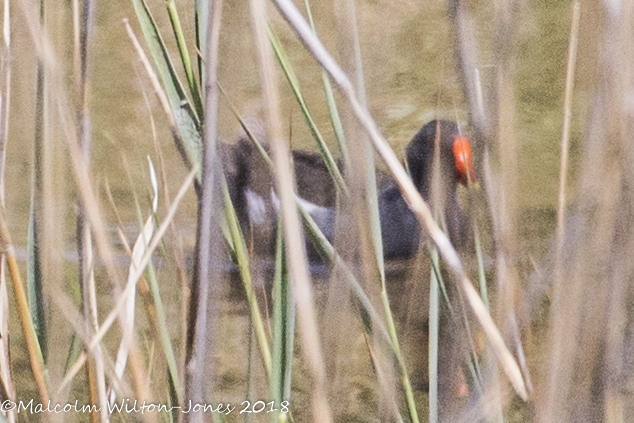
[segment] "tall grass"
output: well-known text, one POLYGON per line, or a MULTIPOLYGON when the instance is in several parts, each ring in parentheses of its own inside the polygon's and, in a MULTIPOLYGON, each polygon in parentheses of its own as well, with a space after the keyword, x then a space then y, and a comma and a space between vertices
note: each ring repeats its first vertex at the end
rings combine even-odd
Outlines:
MULTIPOLYGON (((449 75, 430 97, 451 112, 382 112, 376 86, 398 98, 402 88, 389 77, 377 84, 377 64, 363 54, 375 32, 362 25, 390 20, 390 16, 375 17, 393 6, 337 1, 334 9, 306 1, 302 12, 290 0, 251 0, 246 6, 222 1, 181 3, 134 0, 126 7, 127 19, 117 30, 130 40, 128 61, 139 65, 133 84, 144 94, 151 117, 138 120, 157 147, 143 152, 143 161, 111 154, 105 170, 92 156, 103 153, 106 138, 94 74, 99 70, 99 3, 81 0, 53 12, 43 1, 21 0, 17 9, 25 30, 16 31, 8 1, 4 1, 0 82, 0 400, 92 404, 91 421, 472 421, 626 421, 634 411, 631 386, 634 357, 631 253, 634 249, 631 97, 634 93, 634 5, 600 2, 592 8, 525 5, 498 1, 478 7, 451 0, 433 25, 421 30, 414 11, 410 23, 425 34, 414 47, 417 66, 433 71, 427 43, 451 47, 432 51, 449 75), (463 128, 475 144, 480 189, 461 193, 461 203, 471 217, 475 248, 458 253, 443 230, 442 217, 422 199, 388 138, 393 120, 431 117, 468 116, 463 128), (243 128, 266 196, 277 196, 280 205, 269 209, 273 222, 270 255, 261 252, 255 230, 240 214, 234 190, 236 173, 235 144, 222 142, 223 125, 243 128), (337 224, 334 244, 326 238, 298 196, 292 146, 304 133, 320 154, 335 188, 337 224), (420 222, 423 241, 417 257, 396 263, 383 260, 377 178, 386 169, 420 222), (9 125, 12 109, 31 106, 30 189, 16 188, 19 132, 9 125), (10 99, 16 79, 10 57, 27 53, 13 50, 15 36, 34 50, 32 101, 10 99), (540 65, 527 65, 526 52, 556 41, 557 67, 539 87, 531 84, 545 73, 540 65), (240 55, 257 77, 249 87, 226 84, 228 63, 240 55), (552 151, 561 133, 560 165, 539 179, 533 175, 555 160, 534 157, 537 143, 552 151), (238 96, 244 90, 261 105, 264 131, 257 129, 238 96), (110 405, 124 401, 163 405, 165 410, 117 412, 110 405), (233 413, 183 412, 195 404, 236 405, 233 413), (559 39, 526 39, 536 27, 557 27, 559 39), (237 6, 249 11, 246 28, 226 25, 237 6), (324 278, 306 253, 307 242, 329 270, 324 278), (110 182, 126 167, 126 196, 110 182), (181 260, 178 249, 189 238, 191 260, 181 260), (187 228, 186 207, 196 209, 196 224, 187 228), (28 219, 6 197, 28 205, 28 219), (337 31, 321 29, 335 12, 337 31), (534 201, 529 195, 540 190, 553 197, 534 201), (239 49, 241 39, 249 39, 250 54, 239 49), (58 16, 71 17, 72 27, 57 23, 58 16), (65 258, 67 248, 77 252, 77 260, 65 258), (29 259, 20 264, 23 244, 29 259), (449 42, 439 43, 439 27, 449 42), (166 190, 180 187, 173 199, 166 190), (181 287, 177 273, 188 279, 181 287)), ((89 413, 44 413, 42 420, 85 421, 89 413)), ((2 420, 22 421, 16 410, 1 409, 2 420)), ((404 49, 384 36, 398 62, 404 49)), ((404 79, 407 89, 420 86, 416 78, 404 79)))

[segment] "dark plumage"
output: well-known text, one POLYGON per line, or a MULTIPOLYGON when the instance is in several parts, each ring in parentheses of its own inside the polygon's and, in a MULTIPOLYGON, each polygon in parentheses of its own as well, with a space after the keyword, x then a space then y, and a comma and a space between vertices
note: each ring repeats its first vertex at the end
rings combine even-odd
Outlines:
MULTIPOLYGON (((406 148, 406 160, 413 182, 426 201, 432 200, 432 181, 435 145, 438 140, 439 152, 439 176, 434 201, 437 210, 444 210, 443 216, 451 239, 458 247, 465 242, 466 220, 459 206, 456 191, 458 183, 466 184, 474 179, 468 142, 460 134, 456 123, 444 120, 430 122, 421 128, 406 148)), ((248 140, 242 138, 232 149, 228 174, 230 192, 243 229, 248 238, 252 238, 257 250, 269 253, 273 251, 277 221, 277 197, 274 190, 274 181, 259 154, 248 140)), ((330 241, 334 237, 336 192, 334 184, 319 154, 294 150, 293 156, 298 193, 305 207, 330 241)), ((418 249, 420 230, 416 217, 405 201, 394 181, 387 179, 379 193, 379 210, 385 259, 407 258, 414 255, 418 249)))

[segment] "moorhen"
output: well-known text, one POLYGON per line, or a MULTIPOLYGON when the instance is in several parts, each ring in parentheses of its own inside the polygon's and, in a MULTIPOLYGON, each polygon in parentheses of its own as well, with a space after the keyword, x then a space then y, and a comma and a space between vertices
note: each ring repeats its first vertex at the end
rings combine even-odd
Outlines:
MULTIPOLYGON (((431 204, 439 210, 444 210, 444 218, 449 236, 455 246, 459 247, 465 244, 469 233, 467 220, 458 202, 457 187, 459 183, 466 186, 476 180, 472 163, 470 142, 460 132, 458 126, 455 122, 444 120, 434 120, 423 126, 406 147, 406 162, 413 182, 424 199, 430 204, 437 200, 440 204, 431 204), (434 155, 436 143, 438 142, 439 152, 438 157, 439 161, 437 194, 432 200, 432 179, 434 172, 434 155)), ((413 256, 418 250, 420 231, 416 216, 406 203, 398 186, 391 180, 391 186, 382 189, 379 194, 379 208, 384 254, 386 259, 405 258, 413 256)))
MULTIPOLYGON (((438 191, 439 210, 444 210, 443 217, 451 240, 458 248, 466 242, 467 222, 458 202, 457 193, 458 184, 466 185, 476 180, 472 165, 470 145, 466 137, 462 136, 456 123, 445 120, 434 120, 423 126, 406 148, 406 161, 412 180, 425 200, 430 202, 435 146, 437 141, 439 148, 439 168, 438 191)), ((260 253, 271 254, 274 250, 279 200, 274 190, 273 178, 260 155, 248 139, 242 138, 232 148, 232 156, 227 173, 230 194, 246 238, 260 253)), ((332 179, 319 154, 293 150, 295 173, 300 201, 331 243, 334 237, 336 192, 332 179)), ((412 257, 418 250, 420 231, 418 220, 407 204, 395 182, 388 178, 383 178, 382 187, 378 195, 381 230, 385 259, 396 259, 412 257)), ((311 261, 319 259, 309 252, 311 261)))

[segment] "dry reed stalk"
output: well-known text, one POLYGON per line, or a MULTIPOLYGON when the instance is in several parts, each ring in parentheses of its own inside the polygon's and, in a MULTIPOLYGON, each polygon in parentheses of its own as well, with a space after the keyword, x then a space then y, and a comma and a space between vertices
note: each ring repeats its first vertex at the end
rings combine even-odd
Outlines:
MULTIPOLYGON (((564 106, 564 116, 562 136, 560 146, 560 159, 559 190, 557 212, 557 223, 555 243, 555 266, 553 272, 553 303, 555 307, 560 304, 562 296, 566 294, 567 289, 562 278, 562 270, 565 229, 564 225, 565 215, 566 186, 567 182, 569 144, 572 101, 578 39, 580 8, 579 2, 574 2, 569 39, 564 106)), ((557 341, 553 338, 551 342, 554 347, 552 358, 555 365, 564 359, 564 351, 560 349, 557 341)), ((551 403, 545 413, 546 419, 554 417, 554 409, 555 405, 551 403)), ((559 379, 559 371, 555 367, 552 380, 559 379)), ((551 389, 555 389, 555 384, 551 382, 551 389)), ((557 331, 552 331, 553 336, 557 336, 557 331)), ((551 392, 549 396, 554 399, 555 395, 551 392)))
MULTIPOLYGON (((204 34, 207 51, 203 52, 205 65, 204 69, 204 133, 202 155, 202 173, 198 212, 195 269, 190 300, 186 361, 186 397, 194 403, 201 403, 213 390, 214 371, 215 367, 213 357, 216 346, 214 339, 217 332, 220 287, 222 283, 222 274, 218 270, 224 257, 224 246, 219 223, 221 219, 224 204, 222 200, 220 162, 218 158, 217 138, 218 132, 218 96, 217 78, 219 38, 221 24, 222 0, 214 0, 209 10, 211 21, 204 34)), ((204 421, 204 417, 201 413, 191 416, 190 421, 204 421)))
MULTIPOLYGON (((77 126, 76 130, 85 167, 90 170, 91 166, 92 135, 90 111, 89 76, 92 59, 90 47, 94 29, 94 2, 90 0, 83 0, 80 6, 78 1, 73 1, 73 54, 74 76, 74 100, 77 126)), ((79 256, 79 278, 82 295, 82 305, 87 332, 97 331, 99 325, 96 292, 96 282, 94 276, 94 265, 95 259, 90 225, 86 218, 82 202, 78 201, 78 208, 77 222, 77 245, 79 256)), ((90 399, 93 404, 99 403, 103 410, 98 416, 103 421, 108 420, 108 414, 104 407, 107 401, 105 373, 102 349, 98 347, 91 355, 91 359, 87 364, 86 369, 89 380, 90 399)), ((92 420, 97 422, 97 413, 91 413, 92 420)))
MULTIPOLYGON (((3 5, 2 42, 2 73, 0 77, 4 84, 4 88, 0 96, 0 203, 5 207, 6 165, 7 145, 9 133, 9 125, 11 90, 11 64, 10 60, 11 48, 11 17, 9 5, 9 0, 4 0, 3 5)), ((0 377, 6 398, 15 401, 16 393, 11 368, 9 337, 9 312, 7 282, 7 263, 4 255, 0 255, 0 339, 0 377)), ((17 418, 16 411, 11 411, 6 414, 10 423, 14 423, 17 418)))

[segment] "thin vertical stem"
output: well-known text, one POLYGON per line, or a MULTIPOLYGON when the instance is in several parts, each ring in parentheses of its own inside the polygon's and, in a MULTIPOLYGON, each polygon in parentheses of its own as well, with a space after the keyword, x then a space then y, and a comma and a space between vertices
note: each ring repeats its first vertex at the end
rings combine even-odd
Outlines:
MULTIPOLYGON (((73 2, 74 42, 75 93, 75 103, 77 119, 77 136, 85 168, 90 170, 91 164, 92 136, 90 114, 90 102, 88 84, 91 58, 89 54, 94 22, 94 16, 95 4, 94 0, 84 0, 80 5, 78 1, 73 2)), ((87 333, 93 333, 99 329, 95 282, 93 269, 94 259, 93 242, 91 232, 91 227, 85 215, 85 209, 80 200, 78 204, 77 229, 77 245, 79 256, 79 274, 83 308, 87 333)), ((96 401, 100 404, 99 418, 103 422, 108 421, 108 417, 105 372, 101 348, 98 344, 90 354, 91 359, 87 364, 88 379, 93 379, 90 384, 91 394, 91 400, 96 401)), ((95 421, 97 416, 93 413, 92 417, 95 421)))
MULTIPOLYGON (((570 125, 572 114, 572 102, 578 38, 580 14, 580 4, 577 0, 573 6, 568 52, 564 107, 564 118, 561 142, 559 188, 557 215, 555 267, 553 273, 553 310, 563 309, 561 303, 564 297, 571 294, 564 292, 564 286, 562 279, 562 259, 565 233, 564 228, 567 172, 569 147, 570 125)), ((551 334, 552 357, 547 402, 543 421, 550 421, 557 416, 560 405, 556 399, 561 397, 555 393, 561 388, 558 381, 562 373, 560 362, 567 359, 561 340, 561 330, 570 330, 562 325, 555 324, 551 334)))
MULTIPOLYGON (((10 58, 11 48, 11 22, 9 0, 5 0, 3 4, 2 45, 2 69, 3 73, 0 77, 4 83, 4 89, 0 97, 0 205, 5 206, 5 173, 7 147, 9 128, 11 85, 11 63, 10 58)), ((0 349, 0 372, 3 388, 7 395, 8 399, 15 401, 16 395, 14 383, 11 371, 11 366, 9 346, 9 322, 8 293, 6 279, 7 262, 4 253, 0 257, 0 336, 1 340, 0 349)), ((10 422, 15 422, 17 418, 16 411, 8 411, 7 415, 10 422)))
MULTIPOLYGON (((218 290, 221 283, 221 274, 217 271, 221 266, 223 247, 219 225, 222 205, 222 199, 217 152, 218 102, 217 73, 222 4, 222 0, 214 0, 210 6, 211 22, 205 35, 207 42, 207 51, 203 52, 205 65, 205 103, 202 177, 199 201, 196 262, 193 291, 191 296, 190 323, 188 338, 187 377, 187 398, 195 403, 203 402, 206 395, 212 391, 213 371, 212 360, 206 359, 213 354, 214 346, 211 342, 216 322, 218 290)), ((201 422, 205 420, 203 413, 196 413, 188 417, 193 422, 201 422)))
POLYGON ((560 160, 559 189, 557 215, 556 256, 557 262, 560 266, 564 237, 564 227, 567 177, 570 130, 572 114, 572 103, 577 52, 580 15, 580 3, 576 1, 573 7, 573 12, 569 40, 569 46, 568 51, 564 106, 564 118, 562 136, 560 146, 561 151, 560 160))
MULTIPOLYGON (((203 109, 203 100, 202 100, 192 66, 190 57, 185 40, 185 38, 174 0, 168 0, 167 3, 168 12, 172 25, 173 30, 176 38, 177 44, 185 72, 195 108, 197 116, 200 118, 206 113, 203 109)), ((205 33, 203 36, 207 36, 205 33)))
POLYGON ((439 296, 439 281, 436 275, 435 269, 439 267, 439 259, 437 250, 433 249, 431 255, 433 269, 432 267, 430 278, 429 305, 429 364, 429 423, 438 423, 438 376, 439 320, 440 307, 439 296))

